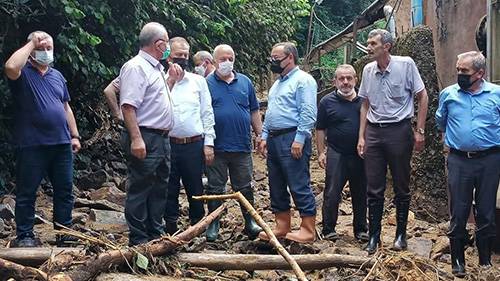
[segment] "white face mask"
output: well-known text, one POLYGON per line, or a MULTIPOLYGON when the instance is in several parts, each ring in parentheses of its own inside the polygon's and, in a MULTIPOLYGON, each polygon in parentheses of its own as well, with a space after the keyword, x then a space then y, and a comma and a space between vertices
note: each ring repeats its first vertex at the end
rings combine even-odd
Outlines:
POLYGON ((47 65, 51 64, 54 60, 53 54, 53 50, 35 50, 34 52, 34 56, 33 58, 38 64, 47 66, 47 65))
POLYGON ((206 71, 206 67, 203 66, 203 64, 198 66, 197 65, 194 69, 194 72, 199 75, 204 76, 205 76, 206 71))
POLYGON ((219 65, 218 72, 223 76, 229 76, 232 71, 233 71, 234 63, 231 61, 220 62, 219 65))

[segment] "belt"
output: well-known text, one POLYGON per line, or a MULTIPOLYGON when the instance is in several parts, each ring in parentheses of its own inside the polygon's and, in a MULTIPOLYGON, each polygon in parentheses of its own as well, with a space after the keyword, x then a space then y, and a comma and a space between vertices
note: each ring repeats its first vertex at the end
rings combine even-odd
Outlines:
POLYGON ((281 135, 291 132, 293 132, 297 130, 297 127, 292 127, 290 128, 281 129, 273 130, 269 130, 269 131, 268 135, 271 137, 275 137, 281 135))
POLYGON ((376 127, 380 127, 380 128, 396 126, 402 124, 411 120, 410 118, 406 118, 408 119, 404 119, 398 122, 384 123, 373 123, 368 121, 367 123, 372 126, 376 127))
POLYGON ((480 158, 496 152, 500 152, 500 146, 495 146, 497 147, 492 147, 485 150, 479 151, 462 151, 454 148, 450 148, 450 153, 452 153, 470 159, 476 158, 480 158))
POLYGON ((141 126, 138 128, 143 131, 152 133, 157 134, 163 137, 168 137, 169 133, 169 130, 160 129, 150 128, 141 126))
POLYGON ((195 136, 182 138, 170 137, 170 142, 176 144, 187 144, 199 141, 203 139, 202 135, 197 135, 195 136))

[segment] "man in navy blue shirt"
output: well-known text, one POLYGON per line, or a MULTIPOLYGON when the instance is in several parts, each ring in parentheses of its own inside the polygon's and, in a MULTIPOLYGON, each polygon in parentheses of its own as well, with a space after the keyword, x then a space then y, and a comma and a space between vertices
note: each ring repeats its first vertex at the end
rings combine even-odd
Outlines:
MULTIPOLYGON (((256 137, 261 136, 262 126, 258 103, 253 85, 248 77, 233 70, 235 55, 233 49, 228 45, 219 45, 214 50, 213 54, 216 71, 206 78, 212 98, 212 103, 215 119, 215 130, 216 138, 214 142, 215 159, 212 164, 206 167, 206 172, 208 179, 208 185, 205 192, 212 195, 224 193, 229 174, 233 191, 239 191, 252 205, 254 200, 253 189, 251 184, 253 172, 251 134, 250 128, 252 127, 256 137)), ((251 240, 257 237, 261 229, 242 205, 241 207, 245 222, 244 232, 251 240)), ((219 228, 219 221, 217 218, 206 231, 207 241, 213 242, 217 239, 219 228)), ((222 204, 217 200, 211 200, 207 204, 210 213, 222 204)))
POLYGON ((318 110, 318 116, 316 126, 316 140, 318 152, 318 159, 320 167, 326 170, 326 175, 322 213, 323 221, 323 234, 325 239, 334 240, 338 237, 335 229, 337 222, 339 205, 342 198, 342 189, 348 180, 352 200, 354 237, 366 243, 368 239, 366 219, 366 179, 363 160, 357 153, 357 145, 358 139, 360 110, 363 99, 357 96, 355 86, 357 81, 355 69, 350 65, 341 65, 336 69, 334 82, 337 89, 321 99, 318 110), (325 150, 325 139, 329 147, 325 150))
MULTIPOLYGON (((28 35, 28 43, 14 53, 5 64, 5 72, 9 80, 9 85, 15 101, 16 113, 17 167, 16 180, 16 199, 15 216, 17 237, 10 246, 17 247, 34 247, 40 244, 33 232, 35 209, 36 191, 42 179, 47 175, 52 184, 54 191, 54 225, 59 224, 67 227, 71 226, 72 220, 73 197, 72 192, 72 166, 73 156, 80 148, 79 135, 73 113, 68 103, 70 99, 65 79, 61 73, 49 65, 53 62, 53 39, 48 33, 37 31, 28 35)), ((70 238, 66 236, 57 236, 57 244, 62 247, 70 238)))
POLYGON ((448 235, 450 242, 452 261, 452 273, 459 277, 465 277, 465 268, 464 247, 467 237, 466 226, 473 198, 475 200, 476 244, 478 250, 480 266, 491 267, 491 254, 495 238, 495 215, 496 201, 500 176, 500 86, 489 83, 483 79, 485 72, 486 64, 485 57, 479 52, 473 51, 458 55, 457 65, 457 83, 448 87, 441 92, 438 109, 435 115, 437 124, 440 130, 444 132, 445 144, 451 149, 447 160, 448 176, 448 183, 451 215, 448 235))

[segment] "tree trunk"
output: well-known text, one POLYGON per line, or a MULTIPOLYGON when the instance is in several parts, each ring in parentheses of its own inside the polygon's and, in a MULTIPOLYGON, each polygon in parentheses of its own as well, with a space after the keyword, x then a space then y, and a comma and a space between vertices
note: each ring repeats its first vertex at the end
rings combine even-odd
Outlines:
POLYGON ((0 250, 0 258, 23 265, 28 266, 40 266, 49 259, 52 255, 56 256, 62 254, 60 253, 77 254, 84 255, 85 251, 83 248, 5 248, 0 250))

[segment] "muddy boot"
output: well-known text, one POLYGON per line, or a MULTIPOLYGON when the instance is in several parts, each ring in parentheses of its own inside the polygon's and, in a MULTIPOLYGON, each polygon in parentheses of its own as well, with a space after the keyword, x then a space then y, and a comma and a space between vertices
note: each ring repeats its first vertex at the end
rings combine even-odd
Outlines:
POLYGON ((494 242, 494 239, 490 238, 483 238, 479 239, 476 239, 476 245, 478 250, 479 260, 479 265, 483 267, 490 267, 492 266, 491 259, 491 255, 494 242))
POLYGON ((374 254, 377 250, 380 243, 381 225, 382 216, 383 212, 383 204, 375 204, 369 207, 369 241, 365 249, 369 254, 374 254))
POLYGON ((400 251, 407 249, 406 232, 408 218, 409 208, 409 202, 397 202, 396 205, 396 219, 397 223, 396 236, 393 245, 393 250, 400 251))
MULTIPOLYGON (((250 240, 254 240, 259 234, 262 230, 262 228, 257 225, 257 224, 249 212, 240 204, 241 211, 245 221, 245 226, 243 232, 243 233, 247 235, 250 240)), ((249 202, 253 207, 254 205, 254 201, 253 190, 250 188, 246 188, 242 190, 240 190, 240 192, 249 202)))
MULTIPOLYGON (((275 213, 275 218, 276 226, 274 230, 273 231, 274 235, 278 238, 284 238, 286 234, 290 232, 291 230, 291 215, 289 209, 288 211, 277 213, 275 213)), ((260 239, 265 240, 269 240, 269 238, 266 233, 262 231, 258 235, 260 239)))
MULTIPOLYGON (((219 222, 220 218, 215 218, 212 222, 208 227, 206 231, 206 238, 207 242, 213 242, 217 239, 220 226, 219 222)), ((207 203, 209 213, 213 212, 215 210, 222 205, 222 201, 218 200, 209 200, 207 203)))
POLYGON ((285 237, 286 239, 301 243, 307 243, 314 242, 316 237, 315 221, 316 217, 317 216, 303 216, 302 218, 301 225, 299 231, 295 232, 287 233, 285 237))
POLYGON ((452 274, 456 277, 461 278, 465 277, 466 273, 465 272, 465 265, 464 246, 463 241, 460 239, 450 239, 450 250, 451 256, 452 274))

